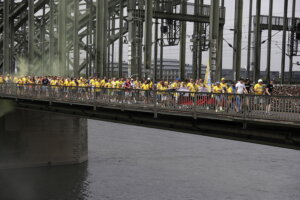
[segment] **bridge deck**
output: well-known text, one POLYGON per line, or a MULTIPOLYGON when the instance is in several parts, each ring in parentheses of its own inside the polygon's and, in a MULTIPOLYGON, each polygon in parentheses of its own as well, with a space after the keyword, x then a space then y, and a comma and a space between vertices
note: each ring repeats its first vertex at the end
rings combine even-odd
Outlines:
POLYGON ((194 119, 201 118, 217 119, 227 121, 235 121, 235 120, 248 122, 253 121, 265 123, 265 122, 278 124, 282 124, 296 126, 300 126, 300 97, 291 97, 243 95, 222 94, 200 93, 179 92, 171 91, 167 92, 155 91, 128 90, 116 89, 71 88, 65 87, 61 88, 55 87, 48 87, 36 86, 32 87, 0 86, 0 98, 15 99, 22 100, 33 103, 36 101, 47 102, 50 106, 54 103, 85 106, 97 108, 97 107, 115 109, 153 113, 156 118, 158 114, 163 114, 194 117, 194 119), (267 113, 268 104, 271 108, 267 113))

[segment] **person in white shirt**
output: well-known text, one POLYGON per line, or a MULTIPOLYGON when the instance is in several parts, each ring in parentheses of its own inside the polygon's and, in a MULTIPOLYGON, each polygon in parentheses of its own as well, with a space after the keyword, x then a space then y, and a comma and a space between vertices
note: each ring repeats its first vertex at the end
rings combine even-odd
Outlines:
POLYGON ((236 93, 239 94, 247 94, 247 92, 245 84, 243 79, 241 79, 241 80, 237 82, 236 87, 236 93))
POLYGON ((236 87, 236 94, 238 94, 236 98, 236 111, 239 112, 237 113, 242 112, 242 96, 239 95, 246 94, 247 94, 247 90, 245 86, 244 80, 242 79, 241 79, 237 82, 236 87))

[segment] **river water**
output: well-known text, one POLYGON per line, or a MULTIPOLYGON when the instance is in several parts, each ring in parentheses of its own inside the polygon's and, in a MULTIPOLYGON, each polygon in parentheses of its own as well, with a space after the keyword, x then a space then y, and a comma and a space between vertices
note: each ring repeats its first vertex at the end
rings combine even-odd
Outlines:
POLYGON ((248 143, 176 132, 89 120, 89 161, 81 165, 15 170, 0 170, 0 200, 74 200, 78 199, 89 200, 222 200, 228 199, 245 200, 300 200, 300 151, 248 143))

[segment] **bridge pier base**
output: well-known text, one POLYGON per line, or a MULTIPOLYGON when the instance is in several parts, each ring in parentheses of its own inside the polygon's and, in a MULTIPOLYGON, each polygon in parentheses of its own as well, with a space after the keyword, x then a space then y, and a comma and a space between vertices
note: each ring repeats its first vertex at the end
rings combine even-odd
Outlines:
POLYGON ((87 150, 87 119, 53 113, 37 111, 18 110, 14 112, 6 115, 0 119, 0 168, 16 168, 33 167, 55 165, 64 165, 81 163, 87 160, 88 151, 87 150))

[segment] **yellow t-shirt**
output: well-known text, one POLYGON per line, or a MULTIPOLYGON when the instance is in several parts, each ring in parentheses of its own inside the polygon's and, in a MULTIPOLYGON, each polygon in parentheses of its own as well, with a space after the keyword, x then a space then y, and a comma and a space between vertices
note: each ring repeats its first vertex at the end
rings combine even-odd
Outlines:
POLYGON ((112 83, 108 82, 107 84, 106 82, 104 87, 107 88, 112 88, 112 83))
POLYGON ((220 86, 226 90, 228 89, 228 87, 227 83, 220 83, 220 86))
POLYGON ((4 80, 1 76, 0 78, 0 84, 3 84, 4 82, 4 80))
POLYGON ((150 85, 148 84, 142 84, 141 89, 144 90, 150 90, 150 85))
POLYGON ((198 87, 194 84, 190 83, 192 84, 188 84, 188 86, 187 86, 190 92, 197 92, 198 91, 198 87))
POLYGON ((265 89, 264 86, 265 85, 256 84, 254 87, 255 94, 258 95, 262 95, 263 94, 265 89))
POLYGON ((213 93, 222 93, 223 89, 224 88, 220 86, 222 85, 218 86, 214 86, 213 89, 213 93))

